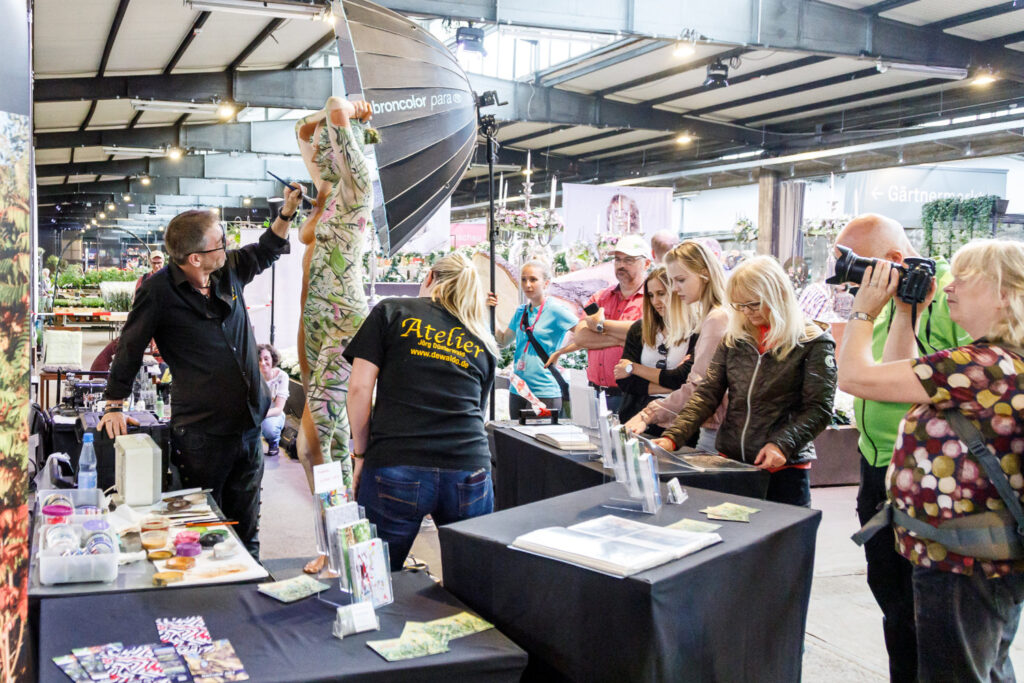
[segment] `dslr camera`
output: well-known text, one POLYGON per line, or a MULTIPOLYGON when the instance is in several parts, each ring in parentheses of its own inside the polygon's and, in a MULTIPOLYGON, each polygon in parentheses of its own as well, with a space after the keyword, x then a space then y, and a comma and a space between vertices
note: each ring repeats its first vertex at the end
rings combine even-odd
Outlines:
MULTIPOLYGON (((902 264, 893 266, 900 272, 896 295, 902 301, 909 304, 923 303, 929 293, 935 274, 935 261, 927 258, 907 257, 902 264)), ((878 260, 861 257, 848 248, 841 245, 835 245, 841 254, 836 261, 833 275, 826 280, 827 284, 837 285, 852 283, 859 285, 867 268, 876 264, 878 260)))

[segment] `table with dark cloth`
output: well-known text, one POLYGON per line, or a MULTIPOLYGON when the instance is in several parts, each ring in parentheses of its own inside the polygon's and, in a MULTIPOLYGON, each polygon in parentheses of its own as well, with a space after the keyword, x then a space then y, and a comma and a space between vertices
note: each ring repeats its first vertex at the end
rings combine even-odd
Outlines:
MULTIPOLYGON (((495 474, 495 510, 502 510, 603 484, 615 478, 612 472, 603 468, 600 460, 590 460, 594 453, 564 451, 542 443, 507 426, 491 425, 495 474)), ((659 459, 659 477, 663 482, 676 476, 683 486, 696 486, 701 488, 763 499, 767 491, 769 474, 762 470, 744 470, 696 472, 659 459)))
MULTIPOLYGON (((452 640, 448 653, 389 663, 366 645, 367 641, 399 637, 406 621, 427 621, 457 614, 467 608, 423 573, 401 572, 393 574, 395 602, 378 610, 382 629, 338 639, 331 634, 336 609, 311 597, 287 605, 258 592, 255 585, 234 585, 151 592, 45 599, 41 605, 39 681, 56 683, 68 680, 50 658, 70 653, 72 648, 118 641, 131 646, 158 642, 155 618, 202 615, 213 639, 229 638, 252 682, 375 681, 518 681, 526 663, 526 654, 495 629, 452 640)), ((335 586, 324 594, 325 599, 343 604, 346 600, 335 586)))
POLYGON ((819 511, 693 488, 683 505, 665 505, 655 516, 607 509, 601 505, 626 494, 622 484, 611 483, 438 528, 445 587, 530 653, 526 680, 621 681, 799 681, 806 617, 810 594, 819 511), (539 528, 570 525, 611 513, 663 527, 684 518, 707 519, 698 509, 728 501, 760 508, 747 523, 718 521, 723 542, 681 559, 622 579, 507 547, 516 537, 539 528))

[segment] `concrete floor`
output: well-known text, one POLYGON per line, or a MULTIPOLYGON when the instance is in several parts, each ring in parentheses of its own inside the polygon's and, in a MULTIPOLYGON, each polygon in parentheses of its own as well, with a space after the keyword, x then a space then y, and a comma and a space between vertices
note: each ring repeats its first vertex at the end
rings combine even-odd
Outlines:
MULTIPOLYGON (((804 680, 810 682, 879 682, 887 680, 888 663, 881 628, 881 614, 867 586, 863 553, 849 538, 859 527, 855 512, 856 486, 812 489, 812 506, 824 514, 818 531, 814 574, 807 626, 803 667, 804 680)), ((263 487, 261 529, 261 555, 263 559, 312 558, 316 553, 313 526, 313 506, 305 474, 300 464, 284 455, 266 459, 263 487)), ((412 556, 427 565, 434 576, 442 576, 436 528, 422 530, 412 549, 412 556)), ((92 331, 87 333, 82 356, 87 365, 107 342, 107 333, 92 331)), ((1010 651, 1016 669, 1024 672, 1024 639, 1018 637, 1010 651)))

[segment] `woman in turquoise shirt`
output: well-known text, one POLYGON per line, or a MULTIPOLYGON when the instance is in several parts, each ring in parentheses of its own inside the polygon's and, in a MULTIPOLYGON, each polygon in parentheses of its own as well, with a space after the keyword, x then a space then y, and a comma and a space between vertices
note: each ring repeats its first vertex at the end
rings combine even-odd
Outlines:
MULTIPOLYGON (((530 341, 527 331, 531 331, 547 357, 559 349, 566 334, 579 322, 577 317, 563 304, 545 295, 551 280, 549 268, 545 263, 535 260, 525 263, 521 269, 521 289, 528 302, 517 308, 509 323, 509 328, 496 334, 499 343, 506 344, 514 338, 517 344, 512 368, 516 375, 524 380, 529 390, 549 408, 556 411, 562 406, 562 391, 551 370, 544 368, 545 361, 530 341)), ((517 419, 520 410, 531 408, 531 403, 510 386, 509 409, 511 419, 517 419)))

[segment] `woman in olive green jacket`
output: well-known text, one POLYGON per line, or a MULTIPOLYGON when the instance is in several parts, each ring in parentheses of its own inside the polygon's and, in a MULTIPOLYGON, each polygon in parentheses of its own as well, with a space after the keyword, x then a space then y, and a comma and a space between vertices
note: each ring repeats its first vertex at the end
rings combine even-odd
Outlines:
POLYGON ((806 319, 799 307, 788 277, 775 259, 765 256, 748 260, 733 272, 726 289, 732 305, 729 327, 710 364, 707 375, 661 440, 661 446, 673 449, 684 442, 715 410, 728 391, 729 401, 724 421, 718 432, 716 448, 727 457, 752 464, 771 472, 767 500, 805 506, 810 506, 809 471, 811 461, 815 459, 813 440, 830 423, 837 378, 834 341, 825 327, 806 319))

